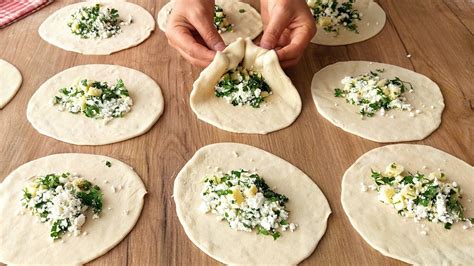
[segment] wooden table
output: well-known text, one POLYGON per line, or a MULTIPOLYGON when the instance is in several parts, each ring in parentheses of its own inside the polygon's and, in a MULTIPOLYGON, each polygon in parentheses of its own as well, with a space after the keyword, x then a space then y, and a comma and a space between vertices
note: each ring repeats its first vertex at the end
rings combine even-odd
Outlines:
MULTIPOLYGON (((144 182, 148 191, 142 215, 132 232, 117 246, 90 264, 115 265, 190 265, 218 263, 202 252, 188 239, 176 216, 174 202, 172 198, 173 180, 181 168, 199 148, 207 144, 219 142, 236 142, 249 144, 266 150, 285 159, 302 170, 314 180, 328 198, 333 212, 329 219, 327 231, 315 251, 303 264, 309 265, 324 264, 342 265, 383 264, 396 265, 402 262, 385 257, 370 247, 351 226, 340 204, 340 184, 343 173, 360 155, 381 145, 347 133, 335 127, 318 114, 311 96, 310 87, 312 75, 325 66, 339 61, 352 60, 371 60, 402 66, 427 76, 440 85, 446 105, 440 128, 423 141, 414 142, 430 145, 450 153, 474 165, 473 139, 474 117, 474 66, 474 5, 471 0, 379 0, 388 17, 387 24, 379 35, 363 43, 337 47, 310 45, 299 65, 286 71, 302 96, 303 110, 296 122, 288 128, 268 135, 242 135, 225 132, 198 120, 189 107, 189 92, 201 69, 190 65, 169 46, 164 34, 157 29, 148 40, 137 47, 108 56, 87 56, 65 51, 48 44, 40 38, 37 31, 40 24, 51 12, 76 1, 58 0, 46 8, 0 31, 0 56, 18 67, 23 74, 24 82, 18 94, 0 113, 0 175, 2 179, 19 166, 31 160, 51 154, 69 152, 91 153, 112 156, 133 166, 144 182), (133 68, 145 73, 160 83, 165 99, 165 112, 153 128, 143 136, 112 145, 98 146, 73 146, 42 135, 35 131, 26 119, 26 106, 34 91, 47 79, 66 68, 89 63, 116 64, 133 68)), ((166 1, 133 0, 155 16, 166 1)))

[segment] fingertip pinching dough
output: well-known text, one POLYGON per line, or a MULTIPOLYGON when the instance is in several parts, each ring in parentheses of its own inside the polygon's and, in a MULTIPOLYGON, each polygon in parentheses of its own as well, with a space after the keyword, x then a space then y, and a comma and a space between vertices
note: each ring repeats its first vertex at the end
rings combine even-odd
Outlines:
POLYGON ((145 74, 136 70, 116 65, 82 65, 65 70, 57 74, 42 84, 29 101, 27 111, 27 117, 29 121, 40 133, 65 142, 78 145, 103 145, 118 142, 138 136, 148 131, 156 122, 162 114, 164 107, 164 102, 160 87, 154 80, 145 74))
POLYGON ((447 153, 429 146, 406 144, 397 144, 374 149, 361 156, 345 173, 342 182, 341 202, 345 212, 356 231, 374 248, 384 255, 412 264, 421 265, 470 265, 474 260, 472 249, 474 245, 474 229, 472 225, 474 221, 474 168, 467 163, 447 153))
POLYGON ((311 85, 313 98, 319 113, 333 124, 348 132, 367 139, 378 142, 394 142, 420 140, 426 137, 439 127, 444 107, 444 102, 442 94, 438 85, 425 76, 404 68, 392 65, 365 61, 350 61, 335 63, 324 68, 315 74, 311 85))
POLYGON ((147 192, 142 181, 132 168, 121 161, 105 156, 69 153, 52 155, 29 162, 21 166, 8 175, 0 185, 0 211, 2 218, 0 225, 0 262, 8 264, 35 264, 78 265, 86 263, 106 253, 121 241, 133 228, 139 218, 144 202, 144 197, 147 192))
POLYGON ((364 41, 373 37, 379 33, 384 27, 386 20, 386 15, 383 9, 373 0, 306 0, 315 20, 318 31, 311 42, 322 45, 334 46, 351 44, 364 41))
MULTIPOLYGON (((263 29, 261 17, 258 11, 249 4, 236 0, 216 0, 215 3, 216 6, 214 14, 214 24, 226 44, 230 44, 239 38, 244 38, 248 37, 254 39, 259 36, 263 29)), ((170 15, 174 6, 174 1, 171 1, 162 7, 158 14, 157 21, 159 27, 162 31, 166 31, 167 23, 170 15)))
POLYGON ((6 105, 15 95, 20 87, 22 83, 22 76, 20 72, 16 67, 4 60, 0 58, 0 109, 6 106, 6 105))
POLYGON ((143 8, 135 4, 124 1, 90 1, 77 3, 63 7, 52 14, 42 23, 38 30, 41 37, 49 43, 65 50, 90 55, 106 55, 138 45, 148 38, 155 27, 155 22, 151 14, 143 8))
POLYGON ((325 232, 328 218, 331 210, 326 198, 316 184, 303 172, 286 161, 268 152, 248 145, 233 143, 219 143, 206 146, 198 150, 177 176, 174 183, 174 197, 178 217, 189 239, 204 252, 215 259, 226 264, 254 265, 261 264, 295 265, 311 255, 325 232))
POLYGON ((222 52, 218 52, 210 65, 202 71, 199 77, 194 83, 190 98, 190 104, 192 109, 196 114, 198 118, 223 130, 239 133, 265 134, 285 128, 292 124, 300 114, 302 104, 298 92, 279 64, 278 58, 274 50, 266 50, 255 45, 250 38, 240 39, 232 43, 222 52))

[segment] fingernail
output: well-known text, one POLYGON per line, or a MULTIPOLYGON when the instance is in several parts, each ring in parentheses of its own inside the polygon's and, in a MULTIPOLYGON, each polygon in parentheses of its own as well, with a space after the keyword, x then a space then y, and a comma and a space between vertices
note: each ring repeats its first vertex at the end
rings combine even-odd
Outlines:
POLYGON ((272 49, 275 47, 272 47, 272 44, 266 41, 261 41, 260 43, 260 47, 267 49, 272 49))
POLYGON ((222 42, 217 43, 214 47, 215 50, 217 51, 221 51, 225 49, 226 47, 226 45, 222 42))

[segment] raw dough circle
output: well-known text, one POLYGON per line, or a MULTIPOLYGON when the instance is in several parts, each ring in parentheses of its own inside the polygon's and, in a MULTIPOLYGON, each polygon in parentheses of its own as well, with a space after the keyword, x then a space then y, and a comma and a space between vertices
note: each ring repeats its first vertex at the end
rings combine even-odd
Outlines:
POLYGON ((361 20, 357 22, 359 34, 347 30, 342 27, 336 37, 334 33, 325 32, 323 28, 318 28, 317 32, 311 41, 313 43, 323 45, 331 46, 346 45, 364 41, 373 37, 379 33, 384 27, 386 20, 386 15, 384 11, 377 3, 372 0, 356 0, 353 6, 362 14, 361 20))
POLYGON ((79 145, 100 145, 118 142, 138 136, 148 131, 156 122, 163 112, 164 106, 163 97, 160 88, 156 82, 145 74, 136 70, 116 65, 83 65, 67 69, 55 75, 40 86, 28 103, 27 116, 34 128, 43 134, 68 143, 79 145), (58 89, 70 86, 77 80, 86 79, 106 81, 114 85, 119 78, 123 80, 133 102, 130 112, 121 118, 115 118, 106 124, 101 120, 89 118, 82 113, 73 114, 66 111, 60 112, 51 102, 53 97, 58 94, 58 89))
POLYGON ((295 265, 311 255, 325 231, 328 217, 331 212, 328 202, 318 186, 305 174, 300 170, 286 161, 268 152, 248 145, 233 143, 220 143, 206 146, 198 150, 177 176, 174 183, 174 197, 178 217, 186 233, 192 242, 208 255, 225 264, 266 264, 295 265), (298 229, 293 232, 283 232, 282 237, 275 241, 270 237, 259 236, 255 231, 250 233, 230 229, 226 222, 217 220, 215 215, 202 213, 198 209, 201 201, 200 194, 202 187, 201 179, 206 175, 217 174, 216 166, 223 172, 241 168, 250 169, 257 168, 258 173, 263 177, 270 187, 276 187, 276 192, 286 195, 289 199, 286 205, 290 213, 290 221, 299 224, 298 229))
POLYGON ((20 71, 16 67, 4 60, 0 58, 0 109, 2 109, 15 95, 20 87, 22 83, 22 77, 20 71))
POLYGON ((132 17, 133 23, 121 27, 123 31, 113 37, 105 39, 83 39, 79 36, 73 34, 66 23, 67 19, 79 8, 85 6, 90 6, 94 4, 90 2, 82 2, 66 6, 58 10, 51 15, 43 22, 39 28, 39 33, 42 38, 49 43, 65 50, 90 55, 106 55, 135 46, 139 44, 148 38, 155 27, 155 22, 151 14, 143 8, 135 4, 122 1, 108 1, 104 2, 100 2, 104 8, 114 8, 118 10, 121 18, 125 18, 132 17))
POLYGON ((45 157, 24 164, 7 176, 0 185, 0 212, 3 218, 0 227, 0 261, 7 264, 63 264, 76 265, 88 262, 104 254, 116 245, 132 230, 140 215, 143 205, 146 190, 139 176, 127 164, 109 157, 96 155, 68 153, 70 154, 58 154, 45 157), (62 240, 52 242, 49 237, 50 229, 48 224, 39 223, 37 217, 32 215, 30 211, 20 205, 21 191, 31 180, 32 176, 64 172, 76 172, 100 187, 104 197, 104 206, 99 219, 94 220, 89 214, 81 231, 89 233, 79 237, 63 235, 62 240), (111 161, 112 167, 106 167, 105 161, 111 161), (116 188, 123 187, 112 193, 112 185, 116 188))
MULTIPOLYGON (((225 13, 230 24, 233 24, 233 32, 225 32, 220 34, 226 44, 232 43, 239 38, 243 38, 247 37, 254 39, 259 36, 263 29, 262 19, 259 13, 250 5, 246 3, 235 0, 216 0, 215 3, 221 7, 225 13), (247 12, 242 13, 238 12, 242 9, 247 12)), ((158 14, 157 21, 159 27, 162 31, 166 31, 167 23, 172 10, 174 6, 174 1, 171 1, 162 7, 158 14)))
POLYGON ((442 224, 435 224, 427 221, 422 223, 426 226, 422 230, 420 223, 416 223, 411 219, 403 219, 392 206, 386 205, 378 200, 376 191, 361 192, 361 181, 368 185, 373 183, 370 177, 371 169, 382 170, 392 162, 396 162, 404 166, 406 170, 413 172, 419 171, 426 174, 435 171, 440 168, 445 172, 449 180, 457 182, 462 189, 464 197, 461 201, 465 209, 465 217, 474 217, 474 202, 469 202, 468 199, 474 199, 474 168, 465 162, 449 154, 429 146, 405 144, 397 144, 374 149, 361 156, 345 173, 342 182, 342 192, 341 199, 343 208, 353 226, 362 237, 374 248, 384 255, 412 264, 431 265, 469 265, 474 261, 474 254, 471 250, 474 246, 474 230, 463 230, 462 223, 454 224, 451 230, 445 230, 442 224), (429 232, 425 237, 419 233, 423 230, 429 232), (426 171, 421 168, 427 166, 426 171))
POLYGON ((210 65, 202 71, 199 77, 194 83, 190 98, 191 109, 197 114, 198 118, 219 128, 230 132, 264 134, 282 129, 292 124, 300 114, 302 103, 297 90, 281 68, 275 51, 261 48, 257 46, 248 38, 244 41, 240 38, 231 44, 222 52, 218 52, 210 65), (241 61, 246 69, 252 68, 262 74, 266 82, 270 87, 273 94, 265 98, 265 102, 258 108, 254 108, 248 105, 242 106, 234 106, 223 99, 216 97, 214 87, 228 70, 236 68, 241 61))
POLYGON ((418 140, 424 139, 439 127, 444 106, 443 96, 437 84, 428 78, 413 71, 392 65, 365 61, 349 61, 336 63, 326 67, 315 74, 311 84, 313 99, 319 113, 333 124, 348 132, 367 139, 378 142, 394 142, 418 140), (409 112, 393 109, 386 112, 386 116, 380 116, 378 113, 372 117, 361 118, 358 112, 360 106, 348 104, 344 98, 335 98, 334 89, 341 86, 341 80, 346 76, 356 76, 381 68, 386 70, 381 76, 390 78, 397 77, 404 81, 412 83, 413 93, 405 92, 404 95, 412 106, 422 112, 414 117, 410 117, 409 112))

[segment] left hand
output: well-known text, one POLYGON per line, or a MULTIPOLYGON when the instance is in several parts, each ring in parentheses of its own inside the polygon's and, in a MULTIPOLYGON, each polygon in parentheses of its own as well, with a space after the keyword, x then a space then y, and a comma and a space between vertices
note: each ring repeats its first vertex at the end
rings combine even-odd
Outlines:
POLYGON ((260 42, 260 47, 268 49, 275 49, 282 67, 295 66, 302 56, 304 51, 316 32, 316 27, 314 19, 309 8, 304 0, 261 0, 261 13, 264 26, 264 31, 263 36, 260 42))

